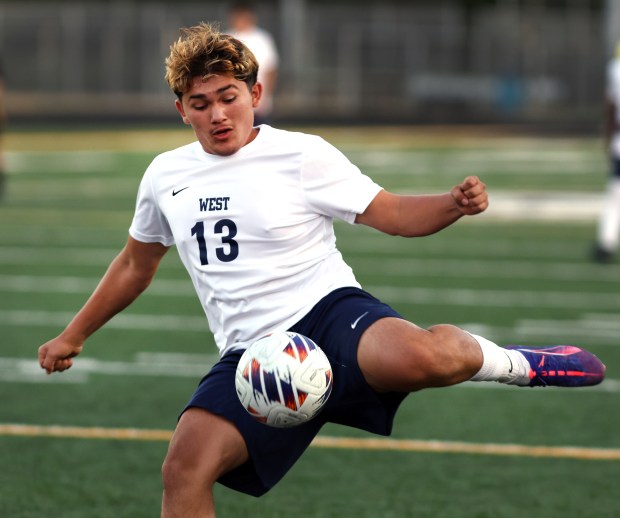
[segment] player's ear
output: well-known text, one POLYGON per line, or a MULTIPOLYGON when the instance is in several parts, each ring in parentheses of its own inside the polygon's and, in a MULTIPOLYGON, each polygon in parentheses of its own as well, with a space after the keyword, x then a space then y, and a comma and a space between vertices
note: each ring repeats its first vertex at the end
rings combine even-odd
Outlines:
POLYGON ((252 86, 252 87, 250 92, 252 97, 252 107, 255 108, 258 106, 263 91, 263 87, 262 83, 258 82, 252 86))
POLYGON ((185 124, 190 125, 190 122, 185 113, 182 103, 179 99, 175 99, 175 105, 177 110, 181 116, 183 121, 185 124))

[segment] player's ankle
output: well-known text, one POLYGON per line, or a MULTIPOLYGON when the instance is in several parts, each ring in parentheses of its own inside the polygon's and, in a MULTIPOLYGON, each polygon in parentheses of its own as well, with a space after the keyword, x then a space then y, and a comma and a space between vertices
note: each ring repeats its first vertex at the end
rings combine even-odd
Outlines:
POLYGON ((471 381, 494 381, 507 384, 522 385, 526 385, 530 382, 529 375, 530 368, 526 358, 519 352, 515 350, 504 349, 484 337, 469 333, 478 342, 483 356, 483 362, 481 368, 471 379, 471 381))
POLYGON ((502 349, 502 350, 509 360, 511 366, 508 372, 498 378, 498 382, 512 385, 527 386, 530 381, 530 366, 527 360, 523 354, 516 350, 502 349))

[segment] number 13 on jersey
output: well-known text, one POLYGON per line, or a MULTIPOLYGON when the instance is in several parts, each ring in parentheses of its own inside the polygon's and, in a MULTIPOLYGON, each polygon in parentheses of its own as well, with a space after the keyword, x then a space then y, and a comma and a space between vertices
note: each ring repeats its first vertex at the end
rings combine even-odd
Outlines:
MULTIPOLYGON (((234 238, 237 234, 237 226, 231 219, 223 219, 216 222, 213 229, 213 235, 218 236, 221 243, 228 246, 220 246, 215 248, 216 258, 222 262, 230 262, 236 259, 239 254, 239 247, 237 242, 234 238)), ((198 244, 199 253, 201 265, 209 265, 207 243, 205 236, 205 225, 203 221, 198 221, 191 230, 191 235, 195 237, 198 244)))

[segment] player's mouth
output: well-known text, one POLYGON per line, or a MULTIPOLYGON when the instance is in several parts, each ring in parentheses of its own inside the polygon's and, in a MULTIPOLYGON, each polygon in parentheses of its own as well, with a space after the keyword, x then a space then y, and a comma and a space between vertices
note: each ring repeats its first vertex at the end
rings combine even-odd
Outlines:
POLYGON ((212 135, 216 141, 217 140, 221 141, 225 140, 232 134, 233 130, 231 127, 226 127, 222 128, 219 128, 213 131, 212 130, 212 135))

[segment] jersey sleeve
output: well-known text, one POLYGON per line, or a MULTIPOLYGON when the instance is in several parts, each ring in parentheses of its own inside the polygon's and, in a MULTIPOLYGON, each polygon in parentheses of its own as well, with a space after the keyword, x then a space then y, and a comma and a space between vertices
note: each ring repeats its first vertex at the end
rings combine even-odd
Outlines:
POLYGON ((172 232, 165 216, 158 205, 152 184, 151 177, 148 169, 141 182, 138 192, 135 211, 132 223, 129 229, 129 234, 135 239, 142 242, 150 243, 157 242, 161 243, 165 246, 170 246, 174 244, 174 240, 172 232))
POLYGON ((311 150, 306 152, 301 169, 301 180, 307 203, 315 210, 321 214, 340 219, 350 223, 354 223, 355 217, 364 211, 382 188, 367 176, 361 173, 358 167, 353 164, 337 149, 318 137, 315 145, 311 146, 311 150))

